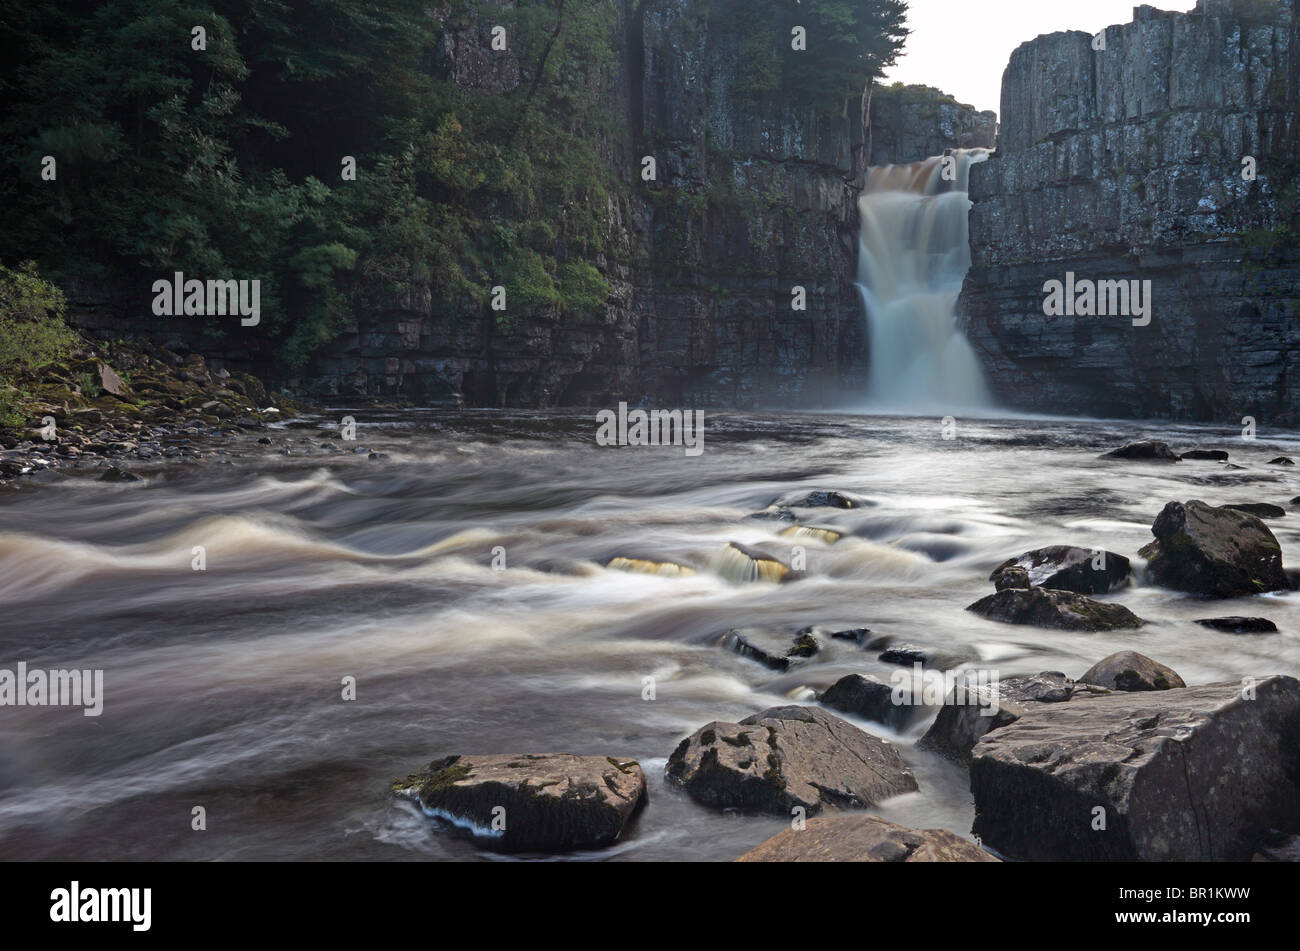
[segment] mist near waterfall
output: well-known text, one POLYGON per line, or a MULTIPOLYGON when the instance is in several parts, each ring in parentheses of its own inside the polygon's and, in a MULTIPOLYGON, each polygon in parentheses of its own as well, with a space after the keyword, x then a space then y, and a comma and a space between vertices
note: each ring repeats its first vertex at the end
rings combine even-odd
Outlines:
POLYGON ((869 346, 869 379, 864 408, 876 412, 921 413, 993 410, 980 362, 958 323, 956 303, 971 262, 968 227, 968 182, 970 165, 987 160, 989 149, 959 149, 915 163, 872 167, 859 202, 860 224, 858 282, 867 322, 869 346))

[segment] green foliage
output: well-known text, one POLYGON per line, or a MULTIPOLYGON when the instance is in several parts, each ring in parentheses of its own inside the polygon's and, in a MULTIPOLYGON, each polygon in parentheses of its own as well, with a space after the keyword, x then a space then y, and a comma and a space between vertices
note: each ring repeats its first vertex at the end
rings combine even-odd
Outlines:
POLYGON ((0 265, 0 425, 19 426, 25 421, 24 405, 30 396, 25 387, 34 372, 69 357, 81 346, 80 337, 64 323, 66 304, 63 294, 56 286, 41 278, 32 262, 27 262, 15 270, 0 265))
POLYGON ((9 382, 12 377, 24 370, 34 370, 66 358, 80 345, 80 339, 63 321, 67 306, 63 294, 57 287, 41 278, 32 262, 26 262, 17 269, 9 269, 0 264, 0 381, 9 382))
POLYGON ((893 64, 906 39, 906 0, 804 0, 796 5, 780 0, 714 0, 709 7, 710 28, 719 35, 731 32, 739 33, 741 73, 733 89, 745 104, 758 105, 774 92, 821 110, 839 111, 847 98, 860 96, 868 83, 893 64), (805 29, 807 48, 801 51, 792 49, 792 30, 797 26, 805 29))
MULTIPOLYGON (((430 299, 435 310, 483 321, 490 286, 506 284, 511 318, 533 311, 567 315, 603 308, 610 289, 601 269, 608 253, 611 197, 625 187, 609 166, 630 138, 616 82, 625 40, 619 4, 608 0, 522 0, 509 6, 483 0, 125 0, 69 0, 58 5, 15 5, 0 18, 0 39, 8 53, 0 75, 0 200, 7 213, 0 258, 36 257, 48 278, 110 278, 146 298, 153 280, 179 270, 194 278, 260 280, 262 322, 255 331, 213 322, 214 334, 236 334, 288 369, 302 366, 362 308, 391 307, 394 299, 430 299), (456 82, 443 56, 448 30, 469 36, 486 24, 505 25, 517 74, 503 66, 482 89, 456 82), (42 157, 57 159, 57 180, 41 180, 42 157), (356 180, 340 176, 344 155, 356 159, 356 180), (192 49, 191 28, 206 29, 206 49, 192 49)), ((745 70, 737 84, 744 99, 779 94, 835 111, 894 58, 904 37, 902 0, 710 0, 690 22, 725 36, 739 30, 745 70), (807 27, 809 51, 790 50, 790 26, 807 27)), ((707 183, 687 200, 687 213, 698 219, 715 196, 707 183)))

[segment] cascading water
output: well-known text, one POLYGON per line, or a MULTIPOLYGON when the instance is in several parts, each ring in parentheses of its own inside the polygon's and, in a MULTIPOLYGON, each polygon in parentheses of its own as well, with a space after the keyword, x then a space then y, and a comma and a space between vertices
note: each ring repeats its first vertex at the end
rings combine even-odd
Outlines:
POLYGON ((869 403, 875 409, 926 412, 988 407, 990 400, 978 359, 956 321, 955 304, 971 261, 967 226, 969 165, 986 160, 989 149, 953 149, 950 163, 941 155, 912 164, 871 167, 860 203, 860 238, 858 279, 868 323, 870 352, 869 403))

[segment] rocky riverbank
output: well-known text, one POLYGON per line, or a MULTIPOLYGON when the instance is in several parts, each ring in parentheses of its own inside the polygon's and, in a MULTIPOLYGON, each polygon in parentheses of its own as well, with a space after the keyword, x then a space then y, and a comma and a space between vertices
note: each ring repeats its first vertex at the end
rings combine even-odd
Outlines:
POLYGON ((20 381, 26 397, 17 413, 26 422, 0 428, 0 485, 47 483, 70 477, 95 478, 110 482, 139 481, 136 473, 250 455, 306 453, 329 454, 353 450, 337 443, 338 433, 318 433, 315 440, 298 430, 311 424, 290 422, 314 408, 269 389, 253 375, 212 368, 197 352, 185 356, 145 342, 89 345, 63 362, 41 368, 20 381))

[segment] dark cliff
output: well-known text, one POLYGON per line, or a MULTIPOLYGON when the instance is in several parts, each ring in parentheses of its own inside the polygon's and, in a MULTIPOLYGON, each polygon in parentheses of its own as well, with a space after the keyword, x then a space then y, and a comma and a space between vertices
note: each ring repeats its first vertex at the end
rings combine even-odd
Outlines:
POLYGON ((1300 251, 1297 247, 1300 54, 1295 0, 1202 0, 1192 13, 1170 13, 1139 6, 1133 22, 1104 30, 1105 49, 1083 32, 1041 36, 1015 50, 1003 78, 1001 138, 991 160, 972 169, 970 228, 973 262, 959 307, 998 396, 1011 405, 1039 411, 1127 417, 1171 417, 1237 423, 1244 415, 1279 424, 1300 422, 1300 251), (1123 317, 1045 317, 1044 282, 1065 280, 1067 272, 1092 280, 1151 280, 1152 316, 1145 327, 1123 317), (1247 156, 1253 160, 1257 177, 1242 176, 1247 156))

